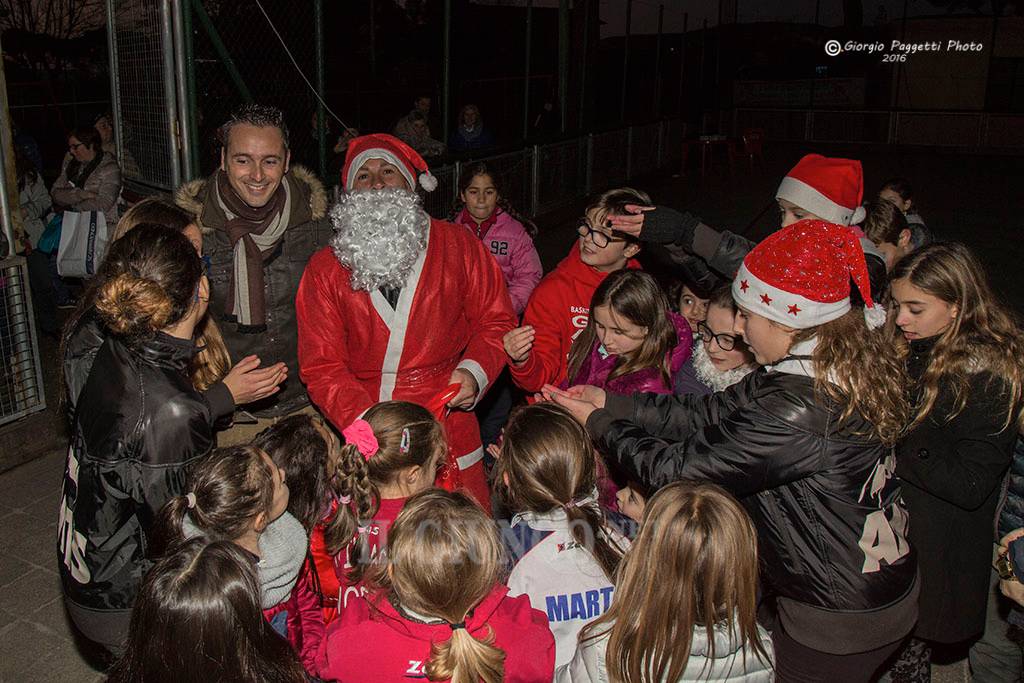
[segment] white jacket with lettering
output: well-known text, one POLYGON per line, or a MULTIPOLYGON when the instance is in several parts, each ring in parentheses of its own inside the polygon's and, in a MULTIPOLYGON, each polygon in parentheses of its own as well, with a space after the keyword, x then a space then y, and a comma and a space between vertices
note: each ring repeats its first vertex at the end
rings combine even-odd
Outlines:
MULTIPOLYGON (((556 645, 556 667, 566 664, 573 656, 579 631, 588 623, 604 613, 610 605, 614 587, 589 550, 578 545, 573 537, 565 512, 559 508, 544 514, 525 512, 513 516, 510 528, 505 530, 505 540, 514 564, 507 582, 510 596, 528 595, 533 608, 543 612, 547 615, 556 645)), ((609 524, 604 531, 624 552, 629 546, 629 541, 609 524)), ((580 504, 592 503, 595 499, 588 499, 580 504)))

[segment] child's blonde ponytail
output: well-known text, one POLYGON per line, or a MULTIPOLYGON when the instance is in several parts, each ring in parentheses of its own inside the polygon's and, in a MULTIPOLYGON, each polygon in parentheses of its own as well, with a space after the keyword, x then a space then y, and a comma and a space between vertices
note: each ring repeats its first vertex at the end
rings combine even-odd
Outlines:
POLYGON ((500 683, 504 678, 504 662, 506 655, 504 651, 494 646, 494 635, 489 626, 487 636, 482 640, 474 637, 464 628, 454 628, 450 639, 433 643, 431 647, 431 656, 426 666, 427 680, 436 681, 450 680, 454 683, 500 683))

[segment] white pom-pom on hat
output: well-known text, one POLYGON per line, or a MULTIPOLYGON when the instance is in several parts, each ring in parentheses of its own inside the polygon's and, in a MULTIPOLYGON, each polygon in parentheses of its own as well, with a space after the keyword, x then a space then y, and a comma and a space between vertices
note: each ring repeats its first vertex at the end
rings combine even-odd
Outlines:
POLYGON ((881 327, 885 324, 887 317, 886 312, 881 306, 877 305, 865 306, 864 311, 864 315, 865 321, 869 329, 877 329, 881 327))
POLYGON ((437 178, 428 171, 420 172, 418 179, 419 185, 427 192, 432 192, 437 188, 438 184, 437 178))

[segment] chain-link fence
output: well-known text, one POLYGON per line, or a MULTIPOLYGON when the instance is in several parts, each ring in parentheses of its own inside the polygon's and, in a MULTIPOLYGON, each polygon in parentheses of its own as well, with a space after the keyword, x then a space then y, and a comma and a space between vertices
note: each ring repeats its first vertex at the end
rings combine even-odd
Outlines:
POLYGON ((497 180, 504 198, 518 211, 528 216, 535 216, 567 206, 590 195, 658 170, 678 166, 683 136, 683 122, 676 120, 664 120, 639 126, 624 128, 525 148, 513 152, 435 167, 431 172, 439 179, 438 189, 426 196, 425 208, 434 218, 448 217, 456 201, 460 179, 478 162, 484 163, 497 180))
POLYGON ((29 294, 27 268, 23 257, 13 257, 0 261, 0 426, 45 408, 43 382, 34 323, 32 319, 32 303, 29 294))
POLYGON ((124 179, 144 187, 165 190, 171 190, 178 179, 177 167, 178 155, 174 133, 173 62, 167 58, 174 53, 171 39, 169 7, 166 1, 110 0, 108 16, 112 21, 108 30, 115 99, 115 118, 118 122, 120 159, 124 179))

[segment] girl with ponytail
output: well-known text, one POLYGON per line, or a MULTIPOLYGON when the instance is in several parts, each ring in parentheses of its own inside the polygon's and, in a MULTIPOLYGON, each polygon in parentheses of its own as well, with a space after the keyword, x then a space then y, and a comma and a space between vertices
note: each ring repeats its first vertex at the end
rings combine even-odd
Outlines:
MULTIPOLYGON (((409 402, 389 401, 372 406, 364 416, 344 429, 340 438, 322 424, 314 428, 320 435, 314 442, 323 455, 327 483, 322 494, 314 494, 309 504, 311 509, 319 501, 321 512, 310 533, 311 577, 324 609, 324 619, 328 624, 350 597, 364 593, 363 574, 366 568, 386 547, 389 528, 410 496, 433 486, 437 468, 444 462, 448 447, 442 427, 424 407, 409 402)), ((293 456, 283 455, 286 450, 294 453, 304 447, 298 433, 286 440, 283 433, 289 430, 286 420, 265 431, 256 441, 267 446, 276 461, 285 462, 293 456)), ((301 432, 306 433, 313 427, 306 426, 301 432)))
POLYGON ((150 564, 147 555, 155 513, 169 499, 185 491, 185 470, 209 452, 214 440, 212 410, 189 378, 189 366, 197 350, 193 339, 196 326, 206 313, 209 290, 199 255, 183 233, 165 226, 142 224, 112 245, 105 265, 107 275, 95 298, 95 310, 110 333, 97 351, 75 411, 58 526, 60 568, 66 604, 72 620, 86 637, 113 652, 121 648, 137 589, 150 564))
POLYGON ((507 584, 512 595, 526 594, 537 607, 544 606, 556 641, 556 665, 566 664, 572 658, 579 630, 610 608, 618 564, 630 542, 609 525, 597 499, 598 467, 593 447, 586 432, 565 409, 550 403, 537 403, 515 413, 507 424, 496 467, 495 480, 513 515, 507 539, 513 562, 507 584))
MULTIPOLYGON (((197 464, 191 472, 185 492, 170 499, 160 512, 152 552, 157 556, 171 553, 184 539, 203 537, 211 541, 224 540, 231 541, 249 552, 256 560, 263 610, 272 610, 289 598, 307 551, 307 537, 301 525, 287 510, 289 495, 285 472, 275 464, 265 452, 253 446, 235 446, 218 449, 197 464)), ((271 622, 279 632, 285 632, 283 616, 271 622)), ((272 618, 282 610, 274 610, 267 618, 272 618)))
POLYGON ((318 654, 320 677, 332 680, 370 680, 395 683, 414 678, 457 683, 532 683, 552 680, 554 669, 554 643, 543 613, 531 608, 527 596, 511 597, 500 579, 505 560, 503 547, 494 524, 474 500, 462 493, 431 489, 411 497, 391 527, 387 560, 375 566, 368 577, 375 591, 365 598, 354 599, 330 626, 318 654))

